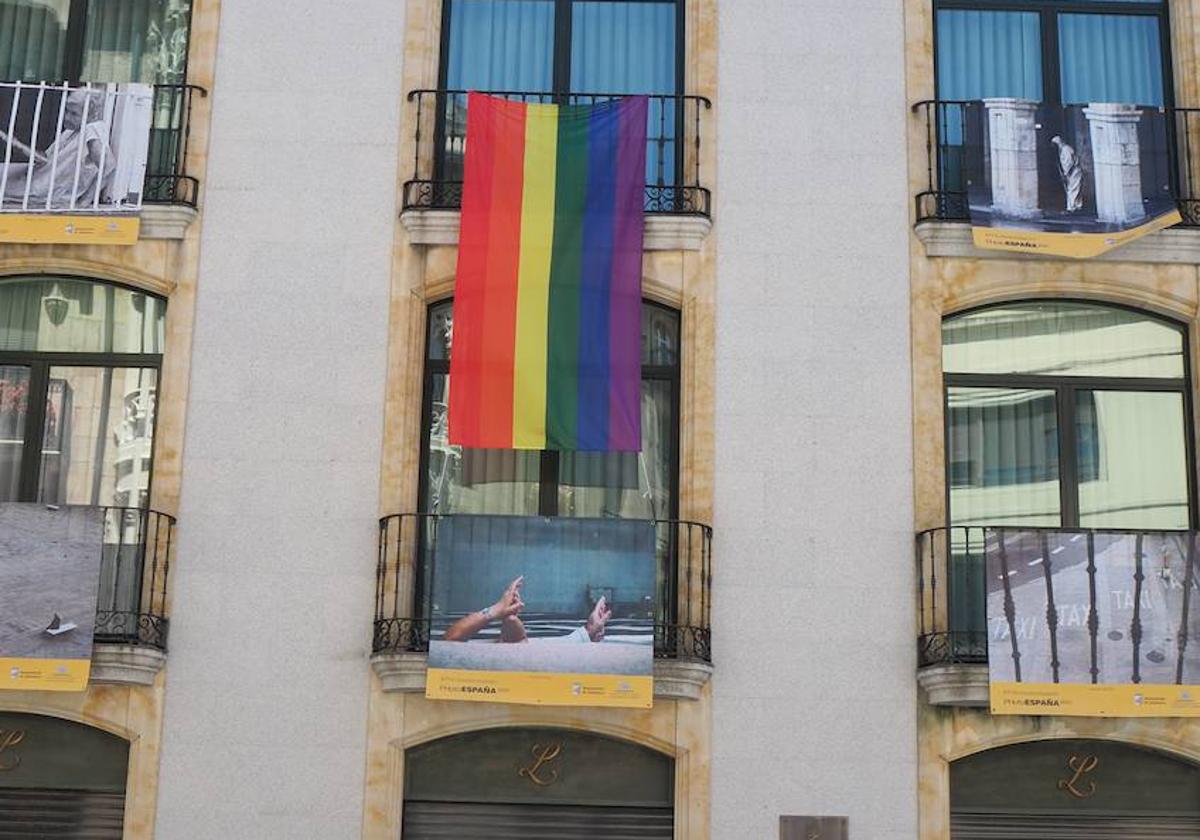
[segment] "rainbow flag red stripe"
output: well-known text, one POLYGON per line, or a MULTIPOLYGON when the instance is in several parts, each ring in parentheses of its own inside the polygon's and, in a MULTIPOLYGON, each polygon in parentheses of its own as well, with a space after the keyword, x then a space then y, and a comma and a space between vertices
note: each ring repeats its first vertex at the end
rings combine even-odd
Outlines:
POLYGON ((647 98, 633 97, 592 105, 527 104, 471 92, 469 99, 463 203, 455 293, 448 422, 450 443, 475 448, 635 451, 640 450, 640 312, 647 98))

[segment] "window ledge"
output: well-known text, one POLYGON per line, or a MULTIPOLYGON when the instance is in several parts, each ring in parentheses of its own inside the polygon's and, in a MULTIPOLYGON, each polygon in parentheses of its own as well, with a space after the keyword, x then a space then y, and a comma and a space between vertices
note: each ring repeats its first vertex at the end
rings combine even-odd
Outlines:
MULTIPOLYGON (((713 671, 712 666, 704 662, 685 660, 664 660, 656 659, 654 663, 654 694, 656 698, 674 700, 698 700, 703 687, 710 679, 713 671)), ((371 656, 371 666, 379 678, 384 692, 425 692, 427 653, 406 653, 382 653, 371 656)))
POLYGON ((918 686, 926 692, 928 703, 937 706, 974 707, 989 708, 989 672, 987 664, 949 664, 920 668, 917 673, 918 686))
POLYGON ((155 679, 166 663, 166 654, 155 648, 143 646, 98 644, 94 647, 89 681, 93 684, 150 686, 154 684, 155 679))
MULTIPOLYGON (((711 218, 701 215, 677 215, 656 213, 645 215, 644 251, 699 251, 712 226, 711 218)), ((459 237, 460 211, 437 209, 410 209, 403 212, 400 217, 402 224, 408 232, 411 245, 457 245, 459 237)))
MULTIPOLYGON (((1200 228, 1188 227, 1174 227, 1152 233, 1093 259, 1102 261, 1186 264, 1200 264, 1200 228)), ((1075 261, 1065 257, 1035 255, 996 250, 980 249, 974 247, 970 223, 932 220, 918 223, 914 229, 928 257, 941 257, 982 259, 1075 261)))
POLYGON ((195 208, 184 205, 158 204, 148 204, 143 206, 140 213, 141 221, 139 239, 183 240, 189 226, 199 213, 195 208))

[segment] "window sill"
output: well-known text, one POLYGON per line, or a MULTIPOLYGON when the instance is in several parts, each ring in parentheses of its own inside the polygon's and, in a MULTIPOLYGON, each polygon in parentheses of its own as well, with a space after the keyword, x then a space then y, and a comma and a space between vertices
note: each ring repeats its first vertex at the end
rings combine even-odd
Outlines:
POLYGON ((93 651, 90 679, 91 684, 142 686, 153 685, 158 674, 166 663, 166 654, 156 648, 143 646, 97 644, 93 651))
POLYGON ((917 673, 918 686, 925 691, 929 705, 940 706, 989 708, 989 672, 987 664, 947 664, 931 666, 919 669, 917 673))
MULTIPOLYGON (((644 251, 699 251, 712 226, 711 218, 700 215, 676 215, 655 213, 645 215, 644 251)), ((408 232, 410 243, 414 245, 457 245, 459 237, 460 211, 440 209, 411 209, 401 213, 400 220, 408 232)))
MULTIPOLYGON (((701 661, 655 659, 654 664, 654 694, 657 699, 678 700, 697 700, 713 672, 712 666, 701 661)), ((422 652, 405 653, 386 653, 376 654, 371 657, 371 666, 379 678, 384 692, 425 692, 427 654, 422 652)))
MULTIPOLYGON (((1132 262, 1200 265, 1200 228, 1176 226, 1150 234, 1093 259, 1112 262, 1132 262)), ((926 257, 981 259, 1076 261, 1063 257, 1033 255, 995 250, 979 249, 974 246, 970 223, 932 220, 918 223, 914 229, 925 250, 926 257)))

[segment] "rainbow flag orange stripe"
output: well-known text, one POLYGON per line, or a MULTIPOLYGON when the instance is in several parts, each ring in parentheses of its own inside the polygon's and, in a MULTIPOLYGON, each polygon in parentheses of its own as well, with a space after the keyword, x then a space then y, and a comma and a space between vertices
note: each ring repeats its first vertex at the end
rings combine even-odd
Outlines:
POLYGON ((456 278, 448 421, 450 443, 475 448, 635 451, 640 450, 640 311, 647 98, 633 97, 592 105, 559 106, 516 102, 470 92, 461 230, 456 278))

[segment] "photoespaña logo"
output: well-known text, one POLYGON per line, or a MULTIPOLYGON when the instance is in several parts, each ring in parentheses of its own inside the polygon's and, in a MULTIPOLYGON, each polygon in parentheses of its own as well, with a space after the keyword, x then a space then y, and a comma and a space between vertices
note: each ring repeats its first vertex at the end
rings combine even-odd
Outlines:
POLYGON ((14 666, 10 670, 10 677, 13 679, 19 679, 21 675, 21 671, 19 667, 14 666))

